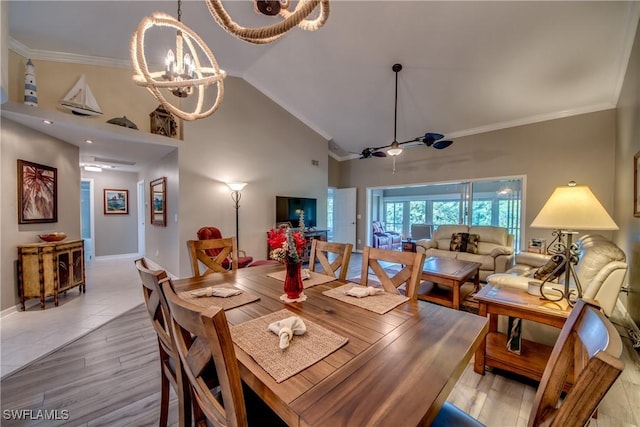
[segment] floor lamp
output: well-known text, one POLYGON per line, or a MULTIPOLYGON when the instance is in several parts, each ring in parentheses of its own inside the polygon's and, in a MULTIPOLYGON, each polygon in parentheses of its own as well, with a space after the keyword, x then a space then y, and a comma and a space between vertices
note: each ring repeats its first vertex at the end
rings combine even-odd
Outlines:
POLYGON ((239 247, 239 202, 241 198, 241 190, 248 184, 243 182, 233 182, 231 183, 227 183, 227 186, 232 190, 231 197, 234 203, 235 213, 236 238, 237 247, 239 247))
POLYGON ((556 290, 562 294, 556 298, 544 294, 544 281, 541 287, 541 293, 544 299, 558 301, 564 298, 571 305, 575 304, 575 299, 582 297, 582 288, 573 267, 578 261, 578 247, 572 240, 576 230, 617 230, 618 226, 616 224, 589 188, 585 185, 578 185, 572 180, 567 186, 557 187, 531 224, 531 228, 542 228, 553 229, 555 238, 548 250, 553 255, 559 256, 561 260, 554 271, 561 271, 564 266, 564 291, 556 290), (575 291, 571 288, 571 277, 574 281, 575 291), (576 297, 572 299, 572 293, 576 293, 576 297))

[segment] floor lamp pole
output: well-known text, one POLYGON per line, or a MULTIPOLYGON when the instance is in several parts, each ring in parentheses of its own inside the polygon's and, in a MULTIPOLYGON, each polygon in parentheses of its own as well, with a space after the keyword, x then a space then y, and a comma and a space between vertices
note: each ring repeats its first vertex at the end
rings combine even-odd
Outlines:
POLYGON ((231 192, 231 197, 234 202, 235 214, 236 237, 236 241, 238 248, 239 246, 239 202, 241 198, 241 192, 236 190, 235 190, 231 192))

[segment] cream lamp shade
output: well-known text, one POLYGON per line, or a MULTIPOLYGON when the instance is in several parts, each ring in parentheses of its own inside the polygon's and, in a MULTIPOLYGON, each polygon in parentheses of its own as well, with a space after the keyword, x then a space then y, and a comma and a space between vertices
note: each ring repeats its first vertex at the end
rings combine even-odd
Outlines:
POLYGON ((571 181, 568 186, 557 187, 531 224, 531 228, 542 228, 568 230, 618 230, 618 227, 587 185, 576 185, 571 181))
POLYGON ((232 183, 227 183, 227 186, 233 191, 240 191, 248 184, 244 182, 230 182, 232 183))

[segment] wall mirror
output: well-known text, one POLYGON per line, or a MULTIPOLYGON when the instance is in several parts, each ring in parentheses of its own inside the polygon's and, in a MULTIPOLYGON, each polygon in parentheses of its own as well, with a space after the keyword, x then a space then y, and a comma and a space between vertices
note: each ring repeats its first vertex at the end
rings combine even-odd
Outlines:
POLYGON ((166 226, 166 176, 152 181, 150 183, 151 225, 166 226))

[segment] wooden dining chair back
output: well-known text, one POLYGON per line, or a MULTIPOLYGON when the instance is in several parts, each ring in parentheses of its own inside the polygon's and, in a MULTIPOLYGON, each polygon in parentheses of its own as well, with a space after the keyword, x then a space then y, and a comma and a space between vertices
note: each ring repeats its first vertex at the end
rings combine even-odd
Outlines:
POLYGON ((238 268, 238 253, 236 239, 235 237, 228 238, 201 240, 188 240, 187 244, 192 265, 193 276, 198 277, 216 272, 220 273, 224 273, 238 268), (205 268, 201 271, 200 264, 204 265, 205 268), (216 255, 209 255, 215 251, 216 255), (232 260, 229 263, 228 259, 232 260))
POLYGON ((572 310, 557 340, 547 364, 537 391, 529 420, 528 426, 548 425, 553 426, 585 426, 607 392, 624 369, 624 363, 620 358, 622 351, 622 340, 614 326, 601 311, 599 306, 593 301, 579 300, 572 310), (575 382, 562 400, 560 399, 566 379, 573 368, 575 382))
POLYGON ((425 257, 424 253, 405 252, 395 251, 365 246, 362 258, 361 285, 367 286, 369 282, 368 273, 370 269, 381 284, 385 291, 397 293, 400 286, 405 285, 405 295, 413 299, 417 299, 417 294, 422 273, 425 257), (383 267, 379 262, 384 262, 397 264, 393 266, 383 267))
MULTIPOLYGON (((548 360, 533 403, 528 423, 529 427, 549 426, 554 427, 581 427, 586 425, 607 392, 624 369, 624 363, 620 358, 622 351, 622 341, 614 326, 604 315, 595 301, 578 300, 564 325, 548 360), (574 382, 569 391, 561 398, 566 380, 573 370, 574 382)), ((449 402, 445 402, 431 427, 444 427, 454 425, 483 425, 449 402)))
POLYGON ((316 263, 320 262, 321 273, 338 279, 344 282, 348 271, 353 245, 348 243, 340 243, 323 241, 315 238, 312 243, 309 260, 309 271, 316 271, 316 263), (331 255, 336 255, 330 262, 331 255), (336 274, 338 270, 340 270, 338 277, 336 274))
POLYGON ((239 368, 225 314, 222 308, 214 306, 205 309, 187 302, 174 292, 171 281, 163 282, 163 291, 171 313, 171 324, 176 342, 176 350, 179 356, 193 396, 194 418, 195 426, 207 422, 215 426, 227 426, 236 427, 248 425, 247 416, 239 368))
POLYGON ((169 402, 170 398, 169 389, 170 384, 178 397, 179 418, 181 426, 191 424, 191 404, 188 386, 182 373, 179 357, 176 351, 175 344, 169 322, 170 316, 161 288, 160 283, 167 278, 166 272, 162 270, 150 270, 144 258, 135 260, 135 265, 138 271, 142 286, 145 305, 158 339, 160 364, 161 368, 161 392, 159 425, 163 427, 167 425, 169 402))

